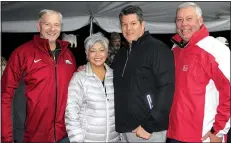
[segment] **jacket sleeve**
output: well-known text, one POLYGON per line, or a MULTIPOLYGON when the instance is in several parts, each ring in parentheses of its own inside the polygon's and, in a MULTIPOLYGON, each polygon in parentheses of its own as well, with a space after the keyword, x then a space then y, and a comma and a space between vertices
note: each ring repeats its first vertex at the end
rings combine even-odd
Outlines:
POLYGON ((2 76, 1 87, 1 107, 2 111, 1 122, 2 123, 1 130, 1 136, 2 142, 12 142, 12 120, 11 115, 12 117, 11 108, 12 102, 15 90, 18 86, 19 80, 20 80, 22 76, 23 66, 19 50, 17 48, 11 55, 10 57, 7 65, 2 76))
MULTIPOLYGON (((168 123, 169 115, 172 102, 174 94, 175 74, 175 70, 174 59, 172 51, 166 45, 162 44, 161 44, 153 55, 152 58, 153 59, 152 64, 153 75, 155 76, 156 84, 158 90, 157 91, 155 97, 155 104, 152 109, 149 117, 147 117, 141 126, 148 132, 151 133, 155 130, 158 130, 158 127, 155 125, 162 124, 161 122, 165 121, 165 124, 169 124, 168 123)), ((167 125, 166 126, 167 129, 167 125)))
POLYGON ((67 107, 66 105, 65 116, 65 121, 67 133, 69 138, 70 142, 83 142, 84 140, 84 135, 82 129, 79 113, 83 102, 83 98, 84 94, 83 90, 83 86, 79 80, 77 79, 80 78, 76 75, 80 73, 74 73, 74 74, 69 84, 68 90, 67 107))
POLYGON ((213 123, 213 127, 211 130, 212 133, 219 137, 223 137, 223 135, 228 133, 228 131, 230 128, 230 51, 228 47, 220 43, 214 42, 214 47, 210 47, 211 51, 208 51, 211 55, 208 56, 207 64, 205 63, 204 69, 209 77, 213 80, 216 87, 219 93, 219 102, 217 108, 217 113, 215 116, 215 122, 213 123))

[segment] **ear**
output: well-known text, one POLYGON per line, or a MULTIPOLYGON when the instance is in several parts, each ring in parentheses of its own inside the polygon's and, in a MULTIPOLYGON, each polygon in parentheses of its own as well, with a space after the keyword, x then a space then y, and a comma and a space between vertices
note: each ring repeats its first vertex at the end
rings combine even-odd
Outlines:
POLYGON ((36 26, 39 33, 41 29, 40 26, 40 21, 37 21, 36 26))
POLYGON ((203 23, 203 17, 201 15, 199 18, 199 21, 200 27, 203 23))
POLYGON ((88 50, 90 49, 86 50, 85 51, 86 57, 88 60, 88 50))
POLYGON ((144 21, 143 20, 141 24, 142 26, 143 31, 145 28, 146 22, 144 21))

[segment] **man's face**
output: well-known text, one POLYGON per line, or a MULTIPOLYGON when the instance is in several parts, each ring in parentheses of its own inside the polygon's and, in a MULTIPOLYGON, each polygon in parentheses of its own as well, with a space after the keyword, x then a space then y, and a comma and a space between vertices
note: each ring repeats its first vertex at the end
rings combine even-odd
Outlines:
POLYGON ((126 15, 122 16, 121 20, 122 32, 123 35, 126 40, 127 40, 131 45, 132 41, 136 41, 137 39, 143 35, 144 31, 145 24, 144 20, 141 24, 136 14, 128 14, 130 15, 126 15))
POLYGON ((113 39, 109 42, 111 42, 111 46, 114 47, 120 47, 121 45, 121 40, 119 39, 113 39))
POLYGON ((177 32, 180 36, 185 42, 188 42, 194 33, 198 31, 203 23, 203 18, 200 16, 199 18, 196 14, 196 12, 195 8, 191 7, 186 7, 178 10, 176 20, 176 24, 177 32))
POLYGON ((38 29, 38 30, 40 33, 40 37, 46 39, 48 39, 50 43, 51 43, 55 42, 58 37, 59 37, 61 30, 61 20, 59 15, 55 13, 46 13, 48 14, 44 14, 39 22, 38 29))

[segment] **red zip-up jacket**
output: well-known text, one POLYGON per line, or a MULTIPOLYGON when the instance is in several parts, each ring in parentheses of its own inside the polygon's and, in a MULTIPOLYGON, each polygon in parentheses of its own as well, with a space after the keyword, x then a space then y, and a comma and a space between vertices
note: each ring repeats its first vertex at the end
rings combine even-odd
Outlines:
POLYGON ((25 123, 24 142, 54 142, 58 141, 67 135, 64 120, 64 114, 66 106, 68 85, 71 78, 76 69, 75 59, 68 47, 68 42, 57 40, 61 48, 58 58, 55 60, 50 51, 48 40, 40 38, 38 35, 35 35, 33 40, 30 41, 17 48, 11 55, 6 68, 2 76, 1 93, 1 105, 2 113, 1 120, 2 124, 1 129, 1 138, 3 142, 12 142, 12 131, 11 108, 11 104, 15 89, 17 88, 19 81, 22 77, 26 85, 25 92, 27 107, 27 114, 25 123))
MULTIPOLYGON (((209 32, 203 24, 201 29, 194 33, 187 45, 183 48, 181 48, 175 43, 173 50, 176 69, 175 75, 176 74, 175 90, 173 102, 171 109, 167 137, 184 142, 202 142, 201 139, 207 132, 211 131, 215 135, 222 138, 228 131, 230 127, 230 51, 228 47, 213 37, 209 36, 209 32)), ((178 34, 173 37, 177 43, 182 40, 178 34)), ((204 141, 209 143, 209 138, 204 141)))

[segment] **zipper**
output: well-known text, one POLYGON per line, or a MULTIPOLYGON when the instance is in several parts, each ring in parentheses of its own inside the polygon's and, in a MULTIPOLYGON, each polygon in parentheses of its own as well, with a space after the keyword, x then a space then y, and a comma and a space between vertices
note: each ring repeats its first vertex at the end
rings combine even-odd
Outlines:
POLYGON ((189 42, 183 44, 181 43, 176 41, 175 39, 171 38, 170 40, 179 47, 181 48, 185 48, 188 44, 189 42))
POLYGON ((108 108, 109 108, 108 103, 109 100, 107 95, 105 83, 104 82, 104 86, 106 98, 106 127, 107 125, 106 130, 107 130, 106 133, 106 142, 108 142, 108 138, 109 134, 108 136, 109 133, 107 132, 109 131, 108 127, 109 129, 108 124, 109 120, 109 116, 108 111, 109 113, 108 108))
POLYGON ((55 89, 56 87, 55 92, 56 92, 55 95, 55 108, 54 113, 55 111, 54 120, 54 142, 58 141, 57 140, 56 135, 56 117, 57 103, 57 95, 58 91, 56 90, 58 90, 57 75, 57 63, 55 55, 55 53, 59 50, 61 49, 58 49, 54 51, 53 56, 54 65, 55 69, 54 68, 55 72, 55 82, 56 86, 55 89))
POLYGON ((127 50, 127 58, 123 69, 122 76, 123 78, 124 73, 128 60, 131 50, 131 46, 128 52, 127 50))

